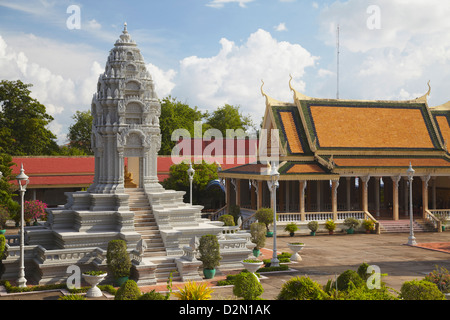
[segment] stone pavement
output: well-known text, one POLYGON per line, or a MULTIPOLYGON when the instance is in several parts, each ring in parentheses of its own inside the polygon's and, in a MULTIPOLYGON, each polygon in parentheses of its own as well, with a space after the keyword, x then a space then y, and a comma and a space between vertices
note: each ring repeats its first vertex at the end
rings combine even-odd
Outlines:
MULTIPOLYGON (((315 236, 300 236, 290 237, 283 234, 277 238, 277 253, 290 252, 287 245, 290 242, 305 242, 305 247, 300 253, 302 261, 290 264, 290 271, 285 272, 265 273, 261 282, 264 288, 263 299, 274 300, 280 291, 282 284, 294 276, 307 276, 323 285, 328 281, 348 269, 356 270, 361 263, 365 262, 379 267, 382 274, 387 274, 383 279, 387 286, 399 291, 403 282, 415 279, 421 279, 438 265, 450 269, 450 252, 446 252, 443 243, 450 247, 450 231, 440 233, 416 233, 417 248, 406 245, 409 234, 405 233, 381 234, 357 234, 349 235, 342 233, 332 235, 324 234, 319 234, 315 236), (421 248, 421 244, 428 244, 428 248, 421 248)), ((11 295, 1 295, 0 300, 56 300, 61 292, 40 293, 11 295)), ((215 287, 217 281, 223 279, 228 272, 218 275, 210 282, 214 290, 212 296, 214 300, 232 300, 237 298, 232 294, 232 287, 215 287)), ((166 282, 160 285, 141 287, 142 293, 154 289, 161 291, 166 291, 166 282)), ((272 254, 273 238, 267 238, 264 255, 270 258, 272 254)), ((173 282, 173 288, 182 287, 181 283, 173 282)), ((112 299, 105 296, 99 299, 112 299)))

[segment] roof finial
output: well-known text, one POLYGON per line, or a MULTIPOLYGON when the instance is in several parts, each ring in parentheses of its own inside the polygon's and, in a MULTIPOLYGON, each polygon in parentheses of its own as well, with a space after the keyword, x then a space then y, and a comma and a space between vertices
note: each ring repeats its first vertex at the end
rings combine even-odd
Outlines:
POLYGON ((124 23, 124 28, 123 33, 127 33, 127 22, 124 23))

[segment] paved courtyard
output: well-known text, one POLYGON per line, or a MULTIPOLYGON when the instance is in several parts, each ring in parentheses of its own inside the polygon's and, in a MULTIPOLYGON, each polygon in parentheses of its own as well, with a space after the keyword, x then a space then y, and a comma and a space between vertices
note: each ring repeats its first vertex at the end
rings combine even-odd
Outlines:
MULTIPOLYGON (((303 242, 306 246, 300 253, 302 257, 302 261, 290 265, 291 271, 264 274, 264 278, 261 281, 265 290, 261 298, 272 300, 276 298, 283 283, 292 277, 306 275, 321 284, 325 284, 330 279, 348 269, 356 270, 359 265, 364 262, 373 265, 377 265, 380 269, 382 274, 388 274, 382 280, 390 287, 398 291, 404 281, 416 279, 421 279, 438 265, 450 269, 450 252, 440 251, 405 245, 408 239, 408 233, 383 234, 379 235, 373 234, 358 234, 348 235, 343 233, 334 235, 322 234, 314 236, 301 236, 291 237, 282 235, 277 238, 278 252, 290 252, 287 245, 288 242, 303 242)), ((447 249, 450 244, 450 231, 441 233, 416 233, 416 240, 419 247, 423 244, 438 244, 447 243, 447 249)), ((44 294, 26 294, 1 296, 0 299, 17 299, 24 300, 57 299, 61 292, 48 292, 44 294)), ((220 300, 228 300, 235 299, 232 293, 232 287, 214 287, 213 299, 220 300)), ((270 258, 272 253, 273 238, 267 238, 264 255, 270 258)), ((140 288, 144 292, 154 289, 161 291, 166 290, 166 284, 164 283, 158 286, 144 287, 140 288)), ((219 275, 210 283, 214 286, 217 280, 223 279, 226 275, 219 275)), ((173 289, 183 284, 174 282, 173 289)), ((105 295, 102 299, 109 299, 105 295)))

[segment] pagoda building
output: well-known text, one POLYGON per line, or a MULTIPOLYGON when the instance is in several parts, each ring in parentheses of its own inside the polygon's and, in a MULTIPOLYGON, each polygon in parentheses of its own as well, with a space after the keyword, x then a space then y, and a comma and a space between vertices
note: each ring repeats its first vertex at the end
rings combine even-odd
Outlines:
POLYGON ((266 105, 262 128, 268 134, 260 136, 259 158, 256 162, 224 170, 218 174, 227 188, 227 205, 237 205, 251 212, 263 207, 272 207, 270 193, 266 181, 271 179, 268 167, 275 164, 280 175, 276 207, 281 227, 283 223, 317 220, 322 223, 328 219, 342 222, 347 217, 373 220, 378 226, 378 220, 397 220, 408 217, 409 201, 407 170, 410 163, 415 171, 413 182, 413 201, 415 215, 438 228, 438 214, 450 216, 450 154, 447 144, 450 138, 450 103, 433 108, 428 106, 427 99, 431 89, 424 95, 416 99, 404 101, 375 101, 311 98, 297 91, 291 85, 292 77, 288 84, 293 94, 293 102, 281 102, 270 97, 261 89, 266 105), (274 140, 269 133, 276 133, 274 140))

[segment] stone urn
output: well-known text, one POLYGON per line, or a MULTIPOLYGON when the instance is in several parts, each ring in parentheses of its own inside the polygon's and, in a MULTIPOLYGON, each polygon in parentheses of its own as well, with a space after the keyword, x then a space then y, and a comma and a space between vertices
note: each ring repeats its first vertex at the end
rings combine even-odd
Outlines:
POLYGON ((298 252, 303 249, 304 245, 305 247, 304 243, 288 243, 288 246, 293 253, 295 253, 291 256, 290 260, 293 261, 302 261, 302 259, 298 252))
POLYGON ((83 277, 88 284, 92 286, 91 287, 86 293, 86 297, 89 298, 93 298, 102 296, 102 292, 101 291, 97 286, 100 282, 104 280, 107 275, 107 273, 97 274, 99 275, 94 275, 83 273, 83 277))
POLYGON ((243 261, 241 261, 241 262, 246 270, 253 274, 256 278, 259 281, 258 275, 257 277, 255 273, 259 268, 261 268, 263 264, 263 261, 258 260, 254 259, 247 259, 243 261))

